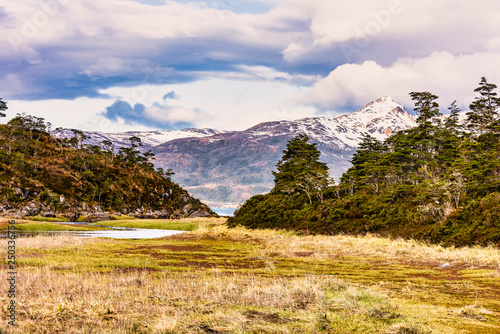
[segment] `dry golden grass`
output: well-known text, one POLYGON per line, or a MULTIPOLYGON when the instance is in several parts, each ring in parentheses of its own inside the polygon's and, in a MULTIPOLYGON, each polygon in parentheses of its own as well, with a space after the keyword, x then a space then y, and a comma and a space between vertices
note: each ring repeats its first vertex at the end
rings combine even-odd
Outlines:
POLYGON ((228 238, 235 241, 252 241, 264 245, 260 250, 263 256, 271 254, 286 257, 296 257, 297 253, 310 252, 310 256, 320 259, 324 259, 341 256, 353 256, 392 259, 403 259, 407 261, 428 262, 428 261, 447 262, 453 265, 470 266, 494 266, 500 269, 500 249, 492 246, 486 247, 477 246, 456 248, 430 244, 421 241, 384 238, 369 234, 364 236, 339 235, 331 236, 318 235, 312 236, 298 236, 289 232, 269 230, 248 230, 242 227, 230 229, 220 225, 208 231, 196 231, 194 232, 215 237, 228 238))
MULTIPOLYGON (((85 244, 97 242, 98 240, 94 238, 85 238, 79 237, 72 235, 68 235, 60 234, 62 235, 52 236, 41 236, 22 238, 16 238, 16 247, 19 249, 46 250, 63 248, 64 247, 71 247, 78 248, 83 247, 85 244)), ((0 256, 5 257, 6 251, 6 247, 0 247, 0 256)))
MULTIPOLYGON (((221 275, 215 271, 211 275, 201 276, 196 274, 182 275, 165 272, 157 277, 144 271, 134 271, 124 274, 97 274, 57 273, 43 268, 19 273, 17 281, 22 282, 18 296, 18 329, 15 333, 138 333, 191 333, 206 332, 249 333, 253 332, 288 333, 290 323, 298 323, 303 332, 312 333, 316 332, 320 314, 330 313, 330 308, 353 315, 377 317, 377 311, 393 312, 394 317, 399 317, 396 306, 392 305, 387 297, 366 289, 359 288, 333 277, 307 276, 290 279, 257 277, 252 275, 221 275)), ((0 283, 1 291, 7 288, 3 279, 0 283)), ((0 302, 5 305, 6 297, 2 295, 0 302)))
MULTIPOLYGON (((18 327, 10 333, 201 333, 418 333, 493 333, 498 329, 497 292, 489 288, 498 286, 498 276, 491 274, 500 268, 499 250, 493 247, 446 248, 414 241, 394 240, 372 236, 298 236, 290 232, 267 230, 228 229, 222 220, 209 219, 199 224, 199 230, 154 241, 122 241, 106 239, 91 239, 61 235, 54 237, 17 238, 18 255, 23 259, 40 256, 18 269, 18 327), (466 270, 471 279, 435 269, 435 262, 448 262, 454 266, 488 266, 488 271, 466 270), (343 258, 344 279, 315 270, 315 266, 333 265, 343 258), (476 287, 482 289, 477 301, 457 302, 464 291, 475 291, 476 287), (380 259, 392 263, 403 264, 392 271, 369 267, 380 259), (237 263, 252 263, 254 257, 267 262, 267 267, 236 266, 237 263), (98 271, 105 263, 115 265, 105 272, 98 271), (87 262, 88 254, 95 254, 95 258, 87 262), (420 266, 415 273, 412 262, 420 266), (133 266, 122 266, 132 261, 133 266), (375 280, 366 283, 366 277, 375 280), (357 266, 365 262, 370 266, 357 266), (355 280, 371 270, 361 279, 355 280)), ((7 305, 7 280, 0 280, 0 305, 7 305)), ((0 256, 6 258, 5 247, 1 247, 0 256)), ((5 311, 2 320, 6 321, 5 311)))

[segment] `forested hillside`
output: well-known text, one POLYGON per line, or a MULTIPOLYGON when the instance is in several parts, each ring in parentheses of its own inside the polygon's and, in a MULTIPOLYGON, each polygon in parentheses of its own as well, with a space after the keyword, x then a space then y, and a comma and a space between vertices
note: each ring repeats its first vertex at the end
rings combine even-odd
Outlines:
POLYGON ((500 124, 498 112, 500 101, 495 91, 497 86, 482 78, 476 91, 477 96, 471 105, 465 124, 458 124, 458 114, 460 110, 454 102, 449 108, 451 115, 443 120, 437 101, 438 97, 428 92, 414 92, 410 94, 415 104, 418 126, 408 130, 400 131, 383 142, 366 135, 352 161, 353 165, 341 178, 337 184, 330 183, 319 162, 315 145, 307 143, 307 137, 295 138, 289 144, 275 174, 275 186, 269 194, 254 196, 241 207, 229 222, 229 226, 242 225, 254 228, 284 228, 313 233, 377 233, 383 235, 409 237, 456 245, 475 244, 500 244, 500 124), (294 150, 298 141, 302 147, 299 153, 294 150))
MULTIPOLYGON (((136 137, 130 137, 130 146, 116 150, 111 142, 105 140, 99 145, 84 145, 85 135, 80 131, 74 130, 74 136, 68 139, 56 138, 48 133, 50 125, 40 118, 22 115, 18 115, 5 125, 0 125, 0 213, 5 212, 14 216, 39 215, 53 216, 57 213, 63 214, 72 219, 76 219, 81 215, 89 215, 106 212, 152 218, 173 218, 214 215, 212 211, 198 200, 191 197, 186 191, 170 180, 171 171, 156 170, 150 160, 155 157, 151 152, 141 153, 138 149, 142 142, 136 137)), ((8 109, 2 100, 2 110, 8 109)))

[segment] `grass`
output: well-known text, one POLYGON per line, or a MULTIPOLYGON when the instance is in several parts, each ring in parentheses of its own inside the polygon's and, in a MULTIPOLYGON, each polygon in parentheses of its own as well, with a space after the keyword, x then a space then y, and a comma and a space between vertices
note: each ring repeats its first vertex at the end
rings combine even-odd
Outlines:
POLYGON ((46 217, 33 216, 29 217, 26 217, 26 219, 32 221, 51 222, 69 222, 69 219, 67 218, 58 218, 46 217))
MULTIPOLYGON (((292 233, 268 230, 227 229, 223 224, 224 220, 211 218, 201 223, 193 220, 200 228, 192 232, 159 239, 139 240, 87 239, 70 236, 23 238, 17 240, 19 294, 17 298, 19 323, 15 333, 375 333, 498 333, 500 329, 500 251, 493 247, 446 248, 413 241, 383 239, 372 235, 360 237, 346 236, 297 236, 292 233), (447 269, 437 269, 438 264, 451 263, 447 269)), ((6 294, 0 294, 0 304, 7 305, 6 294)), ((6 247, 1 247, 0 259, 6 259, 6 247)), ((6 292, 8 282, 0 280, 0 288, 6 292)), ((6 321, 5 312, 1 320, 6 321)))
POLYGON ((180 219, 176 220, 166 219, 126 219, 96 222, 91 225, 101 226, 122 227, 152 229, 177 230, 182 231, 207 230, 217 225, 212 218, 197 218, 193 219, 180 219))

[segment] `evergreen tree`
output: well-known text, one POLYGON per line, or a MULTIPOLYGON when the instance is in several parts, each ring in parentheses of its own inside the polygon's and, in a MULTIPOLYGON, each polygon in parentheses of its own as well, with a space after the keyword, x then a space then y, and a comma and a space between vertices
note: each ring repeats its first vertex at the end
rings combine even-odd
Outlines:
POLYGON ((305 193, 312 205, 312 196, 316 195, 322 202, 323 198, 323 191, 327 188, 329 179, 328 174, 328 169, 327 164, 319 161, 320 153, 315 144, 308 143, 309 138, 305 135, 300 134, 288 142, 287 147, 281 160, 277 164, 277 172, 273 172, 275 184, 273 191, 290 194, 299 193, 305 193))
POLYGON ((410 95, 415 104, 414 111, 418 114, 417 123, 422 126, 429 127, 433 123, 439 122, 440 121, 436 118, 442 115, 439 110, 439 104, 434 100, 438 99, 438 96, 434 95, 429 92, 425 91, 426 92, 411 92, 410 95))
POLYGON ((461 110, 456 104, 456 100, 454 100, 448 109, 449 111, 450 109, 450 115, 446 120, 444 125, 449 131, 456 134, 458 131, 459 127, 458 120, 459 114, 461 110))
POLYGON ((386 144, 367 134, 362 134, 363 138, 358 148, 351 161, 354 166, 344 175, 347 175, 340 180, 343 182, 347 182, 349 185, 349 193, 353 194, 353 181, 349 182, 349 177, 358 180, 363 184, 370 185, 378 192, 380 184, 383 182, 387 174, 382 156, 387 152, 388 148, 386 144))
POLYGON ((473 91, 480 94, 470 105, 470 112, 467 113, 467 124, 468 128, 474 131, 477 131, 479 135, 488 131, 488 126, 495 121, 497 114, 497 110, 500 106, 500 99, 494 91, 497 87, 497 85, 487 82, 486 78, 482 77, 478 87, 473 91))
POLYGON ((5 115, 2 111, 4 111, 8 109, 6 102, 1 98, 0 99, 0 117, 6 117, 6 113, 5 115))

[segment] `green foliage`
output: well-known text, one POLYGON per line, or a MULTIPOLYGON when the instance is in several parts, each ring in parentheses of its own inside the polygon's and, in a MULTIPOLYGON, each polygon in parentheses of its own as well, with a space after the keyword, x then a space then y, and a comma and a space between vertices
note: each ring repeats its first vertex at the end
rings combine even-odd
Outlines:
MULTIPOLYGON (((410 94, 414 101, 419 123, 417 127, 394 134, 383 143, 368 135, 364 136, 359 147, 352 160, 353 166, 342 176, 340 184, 324 189, 324 201, 318 202, 304 201, 304 194, 299 192, 289 194, 274 190, 266 195, 254 196, 241 207, 229 221, 229 226, 243 225, 252 228, 290 229, 312 233, 377 233, 382 235, 423 239, 439 243, 459 245, 500 243, 500 130, 500 125, 495 112, 499 105, 493 84, 488 84, 484 77, 476 91, 479 95, 471 106, 472 112, 482 118, 469 117, 469 132, 463 132, 458 124, 458 108, 455 102, 450 106, 451 116, 442 124, 434 119, 440 115, 436 96, 428 92, 414 92, 410 94)), ((280 171, 284 169, 288 173, 275 177, 276 183, 275 189, 283 189, 282 184, 291 184, 301 170, 295 168, 283 169, 290 157, 289 148, 278 165, 280 171)), ((288 144, 295 148, 297 140, 288 144)))
POLYGON ((317 196, 320 201, 323 201, 323 192, 328 185, 328 168, 326 164, 319 161, 320 153, 315 144, 308 143, 309 138, 301 134, 289 141, 286 148, 283 152, 283 158, 276 164, 277 172, 273 172, 275 180, 275 186, 272 192, 284 193, 282 194, 293 195, 299 193, 306 193, 310 204, 312 204, 313 196, 317 196))
POLYGON ((150 160, 154 158, 151 152, 141 153, 137 148, 140 144, 140 138, 131 137, 131 147, 121 149, 115 156, 113 143, 103 143, 104 150, 98 146, 85 144, 87 137, 81 130, 73 130, 74 137, 67 140, 56 138, 49 134, 50 124, 44 122, 43 118, 23 115, 18 115, 6 125, 0 125, 0 193, 7 195, 0 199, 0 205, 8 203, 15 208, 26 202, 37 202, 52 210, 63 212, 74 210, 85 203, 89 208, 99 206, 102 210, 126 213, 151 210, 162 210, 168 216, 190 204, 192 210, 203 209, 209 211, 208 207, 192 197, 184 190, 170 179, 172 171, 155 170, 150 160))
POLYGON ((1 97, 0 99, 0 117, 6 117, 6 113, 5 115, 2 111, 4 111, 8 109, 7 104, 1 97))
POLYGON ((439 97, 426 91, 427 92, 414 92, 410 93, 410 95, 415 104, 414 110, 418 116, 416 121, 421 125, 427 125, 435 121, 437 117, 441 116, 438 103, 434 101, 439 97))
POLYGON ((471 111, 467 113, 467 126, 472 130, 476 131, 480 134, 487 132, 487 127, 495 121, 497 113, 497 110, 500 106, 500 99, 494 91, 497 87, 497 85, 487 82, 486 78, 482 76, 479 86, 473 91, 480 94, 470 105, 471 111))

